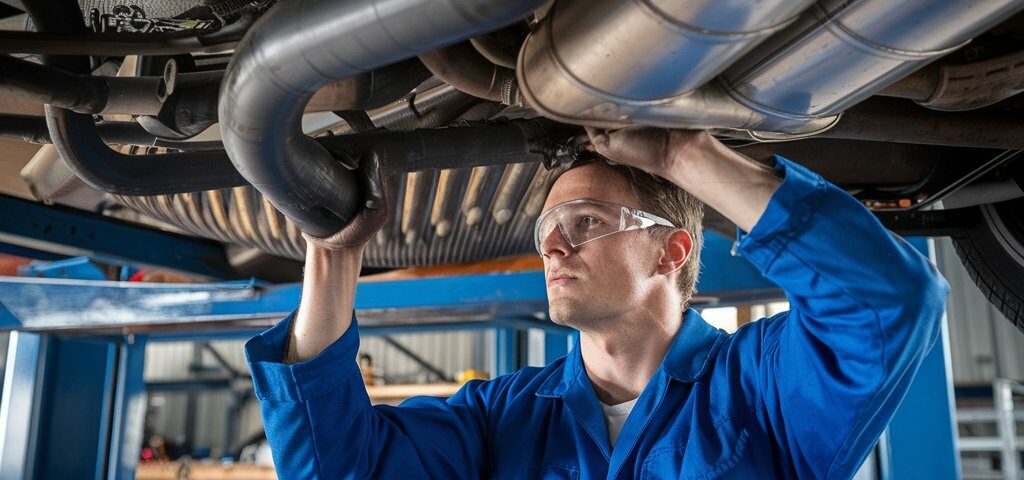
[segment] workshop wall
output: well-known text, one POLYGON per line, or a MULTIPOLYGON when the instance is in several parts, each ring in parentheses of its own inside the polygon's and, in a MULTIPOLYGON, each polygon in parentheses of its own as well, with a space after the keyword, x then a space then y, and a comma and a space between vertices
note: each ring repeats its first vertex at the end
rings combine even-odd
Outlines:
MULTIPOLYGON (((173 442, 191 436, 193 446, 208 446, 214 458, 223 454, 227 414, 232 402, 232 391, 222 389, 158 392, 150 393, 149 428, 173 442), (188 403, 194 402, 192 432, 188 427, 188 403)), ((494 333, 490 331, 450 331, 446 332, 391 335, 393 339, 452 377, 460 371, 472 368, 494 373, 493 349, 494 333)), ((153 343, 147 346, 144 380, 149 383, 191 381, 201 384, 201 380, 222 379, 228 376, 214 356, 199 343, 188 342, 153 343)), ((367 353, 373 358, 376 372, 386 383, 422 383, 436 380, 411 359, 378 337, 363 336, 360 353, 367 353)), ((238 439, 244 440, 258 434, 262 429, 258 402, 252 399, 241 407, 238 417, 238 439)), ((241 340, 209 342, 233 370, 249 376, 241 340)), ((251 382, 245 381, 236 386, 251 388, 251 382)))

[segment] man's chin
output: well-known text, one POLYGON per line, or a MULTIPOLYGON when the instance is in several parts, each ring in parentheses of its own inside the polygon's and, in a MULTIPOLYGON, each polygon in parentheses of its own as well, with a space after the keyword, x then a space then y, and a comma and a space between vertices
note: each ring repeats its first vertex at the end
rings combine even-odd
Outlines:
POLYGON ((583 321, 579 304, 573 299, 558 297, 559 298, 549 299, 549 314, 552 322, 559 325, 566 326, 579 329, 581 321, 583 321))

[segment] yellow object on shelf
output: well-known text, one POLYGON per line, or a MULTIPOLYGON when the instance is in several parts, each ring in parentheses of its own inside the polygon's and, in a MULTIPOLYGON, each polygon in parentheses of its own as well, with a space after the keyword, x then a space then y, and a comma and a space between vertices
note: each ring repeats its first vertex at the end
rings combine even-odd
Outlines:
POLYGON ((472 369, 468 369, 458 373, 457 380, 460 383, 464 384, 471 380, 475 379, 488 380, 489 376, 486 372, 478 370, 472 369))

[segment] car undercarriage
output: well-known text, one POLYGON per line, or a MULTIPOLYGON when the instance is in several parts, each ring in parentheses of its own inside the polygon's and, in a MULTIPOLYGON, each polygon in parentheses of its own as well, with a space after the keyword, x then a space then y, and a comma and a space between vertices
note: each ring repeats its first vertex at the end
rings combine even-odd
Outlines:
MULTIPOLYGON (((506 2, 475 0, 328 1, 158 0, 4 1, 0 14, 0 135, 5 153, 0 162, 0 193, 78 208, 222 243, 242 276, 258 263, 277 265, 268 280, 294 280, 305 247, 301 232, 324 237, 342 228, 359 208, 359 166, 369 156, 381 157, 400 177, 390 196, 393 214, 366 250, 364 265, 379 269, 478 261, 533 251, 531 233, 547 192, 561 171, 588 154, 583 126, 610 128, 646 126, 708 130, 728 145, 759 161, 778 153, 812 169, 861 200, 888 228, 902 235, 950 236, 971 277, 1008 320, 1024 332, 1024 95, 1024 0, 800 1, 537 0, 506 2)), ((705 227, 735 237, 735 225, 709 210, 705 227)))

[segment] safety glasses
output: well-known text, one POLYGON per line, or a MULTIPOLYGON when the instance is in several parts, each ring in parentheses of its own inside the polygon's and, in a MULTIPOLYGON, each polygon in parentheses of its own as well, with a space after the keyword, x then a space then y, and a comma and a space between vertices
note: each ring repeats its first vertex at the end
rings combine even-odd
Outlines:
POLYGON ((621 205, 590 199, 577 199, 557 205, 542 213, 535 224, 535 245, 538 252, 543 255, 541 244, 557 226, 565 240, 574 249, 584 244, 619 232, 644 229, 657 225, 677 228, 668 220, 653 214, 621 205))

